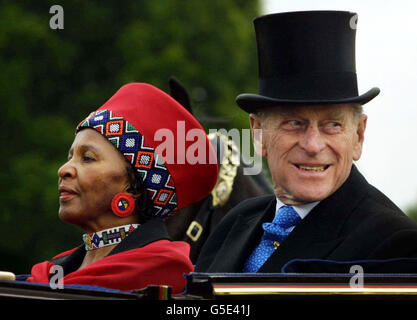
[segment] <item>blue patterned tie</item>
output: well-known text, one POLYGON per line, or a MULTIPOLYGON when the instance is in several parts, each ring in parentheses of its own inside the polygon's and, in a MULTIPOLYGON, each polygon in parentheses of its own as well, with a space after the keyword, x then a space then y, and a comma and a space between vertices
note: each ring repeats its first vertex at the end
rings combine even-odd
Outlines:
POLYGON ((243 272, 256 273, 260 268, 269 258, 277 247, 287 236, 301 219, 295 210, 290 206, 282 206, 276 213, 274 220, 270 223, 263 223, 264 234, 263 235, 260 244, 255 249, 244 265, 243 272))

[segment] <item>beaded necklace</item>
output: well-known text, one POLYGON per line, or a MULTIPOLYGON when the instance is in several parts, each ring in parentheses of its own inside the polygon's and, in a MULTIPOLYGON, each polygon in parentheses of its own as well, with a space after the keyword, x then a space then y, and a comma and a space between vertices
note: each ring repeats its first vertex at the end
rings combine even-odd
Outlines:
POLYGON ((87 234, 83 234, 83 241, 85 245, 85 249, 88 251, 95 250, 107 246, 116 244, 121 242, 122 240, 136 229, 138 228, 139 224, 130 224, 107 229, 100 231, 92 233, 87 234))

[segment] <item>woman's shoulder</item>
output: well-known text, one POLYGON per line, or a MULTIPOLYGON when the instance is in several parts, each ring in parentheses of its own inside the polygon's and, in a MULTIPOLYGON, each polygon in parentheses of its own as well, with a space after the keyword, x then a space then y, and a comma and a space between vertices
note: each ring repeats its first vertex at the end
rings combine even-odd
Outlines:
POLYGON ((174 258, 178 258, 183 256, 188 258, 190 249, 190 245, 186 242, 182 241, 173 241, 166 239, 161 239, 152 242, 146 245, 136 249, 132 249, 131 252, 136 252, 147 253, 153 255, 163 255, 167 257, 171 256, 174 258))

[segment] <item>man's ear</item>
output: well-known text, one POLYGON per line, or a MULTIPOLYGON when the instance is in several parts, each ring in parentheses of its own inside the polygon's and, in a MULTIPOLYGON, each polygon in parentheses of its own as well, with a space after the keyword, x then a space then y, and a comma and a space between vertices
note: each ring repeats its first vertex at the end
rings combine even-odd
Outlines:
POLYGON ((262 121, 258 115, 251 113, 249 116, 251 131, 254 148, 255 151, 259 156, 264 157, 266 156, 266 149, 263 142, 262 135, 262 121))
POLYGON ((367 115, 363 114, 361 114, 359 119, 358 122, 356 130, 356 141, 354 141, 353 156, 353 160, 357 162, 360 158, 362 153, 362 149, 363 145, 365 132, 367 123, 367 115))

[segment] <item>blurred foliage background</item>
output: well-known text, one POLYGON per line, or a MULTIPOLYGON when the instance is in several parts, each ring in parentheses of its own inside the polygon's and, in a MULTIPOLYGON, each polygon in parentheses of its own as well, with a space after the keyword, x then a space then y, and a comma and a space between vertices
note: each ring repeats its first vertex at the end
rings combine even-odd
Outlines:
POLYGON ((0 87, 1 125, 4 131, 1 137, 1 167, 0 222, 3 231, 0 235, 0 270, 9 270, 17 274, 29 273, 32 265, 81 244, 82 230, 62 222, 58 217, 57 169, 66 161, 68 150, 73 140, 75 126, 92 111, 98 108, 123 85, 129 82, 148 82, 169 93, 168 80, 171 75, 180 80, 190 93, 196 118, 217 117, 227 122, 204 124, 206 128, 248 128, 247 116, 235 104, 234 99, 239 93, 257 91, 257 58, 252 20, 260 14, 260 2, 251 0, 171 1, 86 1, 76 0, 59 2, 40 0, 35 1, 0 1, 0 87), (49 11, 53 4, 60 4, 64 10, 64 29, 51 30, 49 23, 52 16, 49 11))

